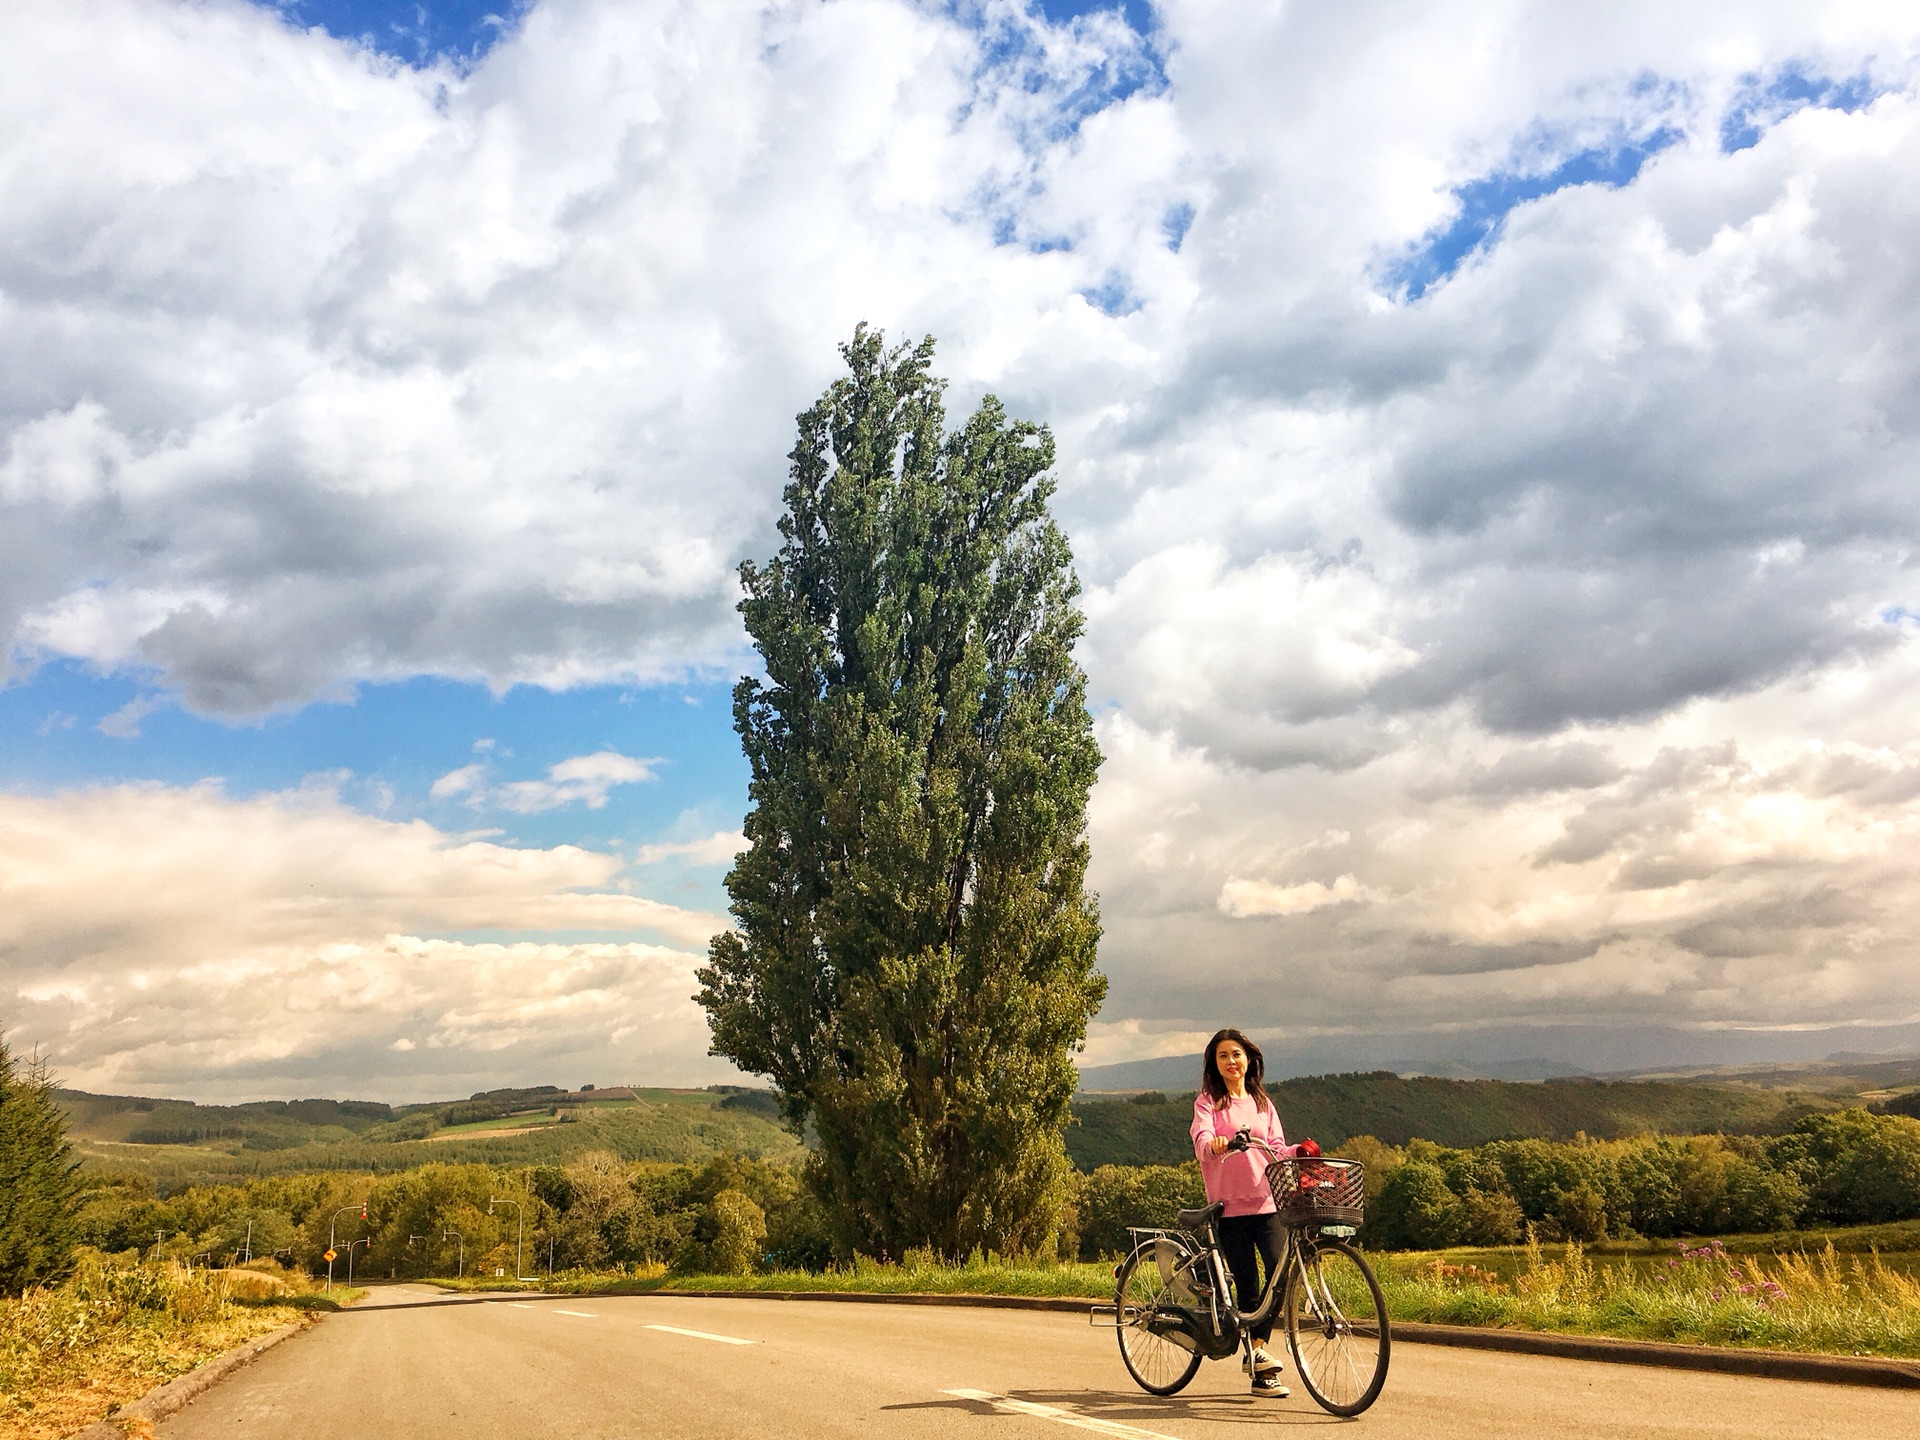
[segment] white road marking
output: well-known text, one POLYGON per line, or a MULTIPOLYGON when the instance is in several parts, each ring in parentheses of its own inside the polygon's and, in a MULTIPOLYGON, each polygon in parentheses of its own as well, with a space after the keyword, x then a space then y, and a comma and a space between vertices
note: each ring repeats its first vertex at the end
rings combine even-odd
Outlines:
POLYGON ((734 1345, 752 1345, 760 1342, 696 1330, 657 1324, 648 1324, 643 1328, 685 1336, 734 1345))
POLYGON ((960 1398, 983 1402, 1006 1411, 1045 1419, 1111 1436, 1127 1437, 1131 1440, 1176 1440, 1161 1433, 1043 1404, 1017 1400, 991 1392, 972 1389, 948 1389, 941 1393, 960 1398))
POLYGON ((573 1316, 579 1318, 598 1318, 596 1314, 585 1312, 579 1312, 555 1308, 552 1313, 563 1315, 573 1316))

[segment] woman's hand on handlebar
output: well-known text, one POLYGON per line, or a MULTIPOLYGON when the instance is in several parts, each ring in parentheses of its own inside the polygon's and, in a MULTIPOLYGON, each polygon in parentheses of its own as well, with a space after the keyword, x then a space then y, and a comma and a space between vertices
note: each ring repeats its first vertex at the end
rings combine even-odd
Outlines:
POLYGON ((1226 1153, 1230 1143, 1226 1136, 1214 1135, 1210 1141, 1210 1150, 1213 1155, 1218 1156, 1226 1153))

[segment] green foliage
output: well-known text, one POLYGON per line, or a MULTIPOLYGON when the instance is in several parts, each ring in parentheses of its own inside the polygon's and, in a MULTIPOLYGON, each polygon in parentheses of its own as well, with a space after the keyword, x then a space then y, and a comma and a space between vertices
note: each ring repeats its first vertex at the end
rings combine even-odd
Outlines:
MULTIPOLYGON (((1470 1147, 1505 1138, 1573 1139, 1582 1133, 1599 1138, 1622 1138, 1638 1134, 1775 1134, 1790 1128, 1809 1108, 1838 1109, 1837 1101, 1726 1085, 1688 1083, 1563 1081, 1531 1083, 1398 1076, 1388 1071, 1298 1078, 1269 1085, 1289 1137, 1311 1136, 1330 1147, 1362 1133, 1399 1147, 1418 1137, 1451 1147, 1470 1147)), ((1172 1164, 1190 1158, 1191 1093, 1180 1097, 1079 1100, 1066 1144, 1077 1166, 1087 1171, 1104 1164, 1172 1164)))
POLYGON ((780 1263, 828 1263, 832 1253, 806 1250, 805 1238, 818 1210, 790 1165, 722 1155, 697 1165, 628 1161, 598 1150, 559 1166, 508 1167, 431 1163, 397 1175, 373 1176, 326 1173, 261 1177, 236 1185, 196 1186, 160 1199, 136 1176, 97 1181, 80 1210, 85 1239, 101 1249, 182 1261, 204 1254, 223 1265, 244 1245, 246 1224, 253 1223, 253 1254, 264 1258, 285 1250, 288 1262, 324 1275, 324 1250, 367 1240, 353 1255, 356 1275, 409 1277, 514 1273, 516 1242, 528 1273, 573 1270, 723 1269, 725 1274, 760 1268, 776 1235, 786 1248, 780 1263))
POLYGON ((1048 515, 1053 440, 1043 427, 1009 419, 992 396, 949 436, 929 341, 892 350, 863 325, 842 352, 851 371, 800 417, 777 555, 765 565, 744 564, 742 614, 767 672, 736 687, 735 720, 752 773, 746 849, 726 881, 739 929, 717 936, 700 977, 717 1053, 773 1080, 790 1124, 819 1136, 810 1176, 826 1204, 840 1254, 1034 1250, 1058 1230, 1068 1171, 1061 1139, 1076 1078, 1070 1059, 1105 991, 1095 965, 1097 910, 1086 890, 1085 804, 1099 761, 1073 646, 1083 627, 1067 542, 1048 515))
POLYGON ((1127 1227, 1172 1227, 1177 1210, 1205 1204, 1205 1192, 1197 1160, 1184 1165, 1141 1167, 1102 1166, 1083 1179, 1079 1199, 1079 1255, 1089 1258, 1124 1255, 1131 1249, 1127 1227))
POLYGON ((707 1264, 704 1268, 711 1273, 728 1275, 749 1273, 757 1269, 763 1254, 767 1230, 765 1212, 739 1189, 721 1190, 708 1205, 696 1230, 696 1237, 704 1245, 707 1264))
POLYGON ((1836 1114, 1808 1117, 1780 1142, 1773 1155, 1778 1167, 1791 1170, 1807 1192, 1810 1218, 1838 1224, 1877 1223, 1920 1216, 1920 1120, 1898 1115, 1875 1116, 1863 1110, 1848 1110, 1836 1114))
POLYGON ((0 1038, 0 1294, 19 1294, 30 1286, 56 1279, 68 1269, 79 1237, 74 1206, 79 1192, 77 1165, 66 1137, 66 1118, 54 1101, 51 1082, 43 1065, 36 1062, 20 1068, 0 1038))
POLYGON ((1369 1217, 1368 1242, 1392 1249, 1442 1249, 1461 1242, 1465 1224, 1461 1200, 1448 1185, 1446 1175, 1439 1165, 1423 1160, 1411 1160, 1395 1168, 1387 1178, 1378 1202, 1369 1217))
POLYGON ((1548 1238, 1592 1241, 1614 1236, 1668 1236, 1780 1232, 1799 1224, 1871 1225, 1920 1218, 1920 1121, 1854 1110, 1804 1117, 1788 1134, 1768 1139, 1717 1136, 1649 1137, 1610 1142, 1499 1141, 1469 1150, 1447 1149, 1416 1140, 1401 1158, 1368 1137, 1351 1151, 1370 1165, 1369 1188, 1378 1195, 1369 1219, 1369 1240, 1389 1248, 1437 1248, 1459 1243, 1508 1244, 1524 1221, 1548 1238))

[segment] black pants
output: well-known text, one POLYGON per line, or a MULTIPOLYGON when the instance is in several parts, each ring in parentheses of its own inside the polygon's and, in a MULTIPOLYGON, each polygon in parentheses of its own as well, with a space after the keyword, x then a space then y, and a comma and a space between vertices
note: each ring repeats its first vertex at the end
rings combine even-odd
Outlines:
MULTIPOLYGON (((1261 1296, 1261 1271, 1257 1262, 1264 1260, 1266 1276, 1276 1273, 1284 1245, 1284 1229, 1275 1213, 1223 1217, 1217 1222, 1220 1247, 1234 1281, 1238 1306, 1243 1310, 1253 1309, 1261 1296)), ((1265 1325, 1253 1327, 1252 1333, 1256 1343, 1264 1344, 1271 1336, 1273 1326, 1270 1320, 1265 1325)))

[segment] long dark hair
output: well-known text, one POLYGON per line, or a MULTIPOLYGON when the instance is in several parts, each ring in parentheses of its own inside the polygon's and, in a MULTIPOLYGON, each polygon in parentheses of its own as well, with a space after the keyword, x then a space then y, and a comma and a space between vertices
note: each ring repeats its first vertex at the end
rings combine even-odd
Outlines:
POLYGON ((1272 1110, 1272 1102, 1264 1086, 1264 1058, 1261 1049, 1237 1028, 1222 1028, 1208 1042, 1203 1059, 1203 1091, 1218 1105, 1228 1098, 1227 1086, 1218 1067, 1217 1050, 1224 1041, 1234 1041, 1246 1052, 1248 1063, 1244 1084, 1248 1094, 1261 1109, 1272 1110))

